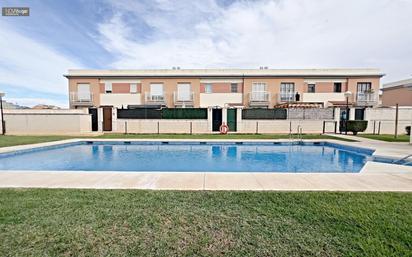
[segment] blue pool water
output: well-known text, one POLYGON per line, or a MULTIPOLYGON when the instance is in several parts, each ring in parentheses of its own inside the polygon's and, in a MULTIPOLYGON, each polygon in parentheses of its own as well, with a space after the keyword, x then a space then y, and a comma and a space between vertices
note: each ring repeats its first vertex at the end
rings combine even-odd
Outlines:
POLYGON ((164 142, 83 142, 5 154, 0 154, 0 170, 44 170, 101 171, 200 171, 223 172, 359 172, 368 158, 373 152, 372 150, 344 146, 324 142, 296 144, 284 143, 246 143, 164 142))

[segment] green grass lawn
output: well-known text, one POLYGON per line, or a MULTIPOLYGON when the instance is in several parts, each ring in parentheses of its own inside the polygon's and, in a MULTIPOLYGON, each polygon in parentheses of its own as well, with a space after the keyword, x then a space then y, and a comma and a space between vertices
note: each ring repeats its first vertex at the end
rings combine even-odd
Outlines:
MULTIPOLYGON (((105 134, 94 138, 109 138, 117 139, 121 138, 130 139, 134 138, 149 139, 223 139, 221 140, 228 139, 288 139, 290 135, 284 134, 256 134, 230 134, 226 135, 214 134, 200 134, 196 135, 180 134, 105 134)), ((80 138, 75 136, 11 136, 8 135, 4 136, 0 136, 0 147, 38 143, 61 140, 65 139, 74 138, 80 138)), ((327 135, 313 134, 304 134, 303 137, 305 139, 334 139, 348 141, 354 141, 347 139, 339 138, 327 135)), ((293 137, 296 138, 296 135, 293 137)))
POLYGON ((193 192, 126 190, 72 190, 50 189, 0 189, 0 256, 224 256, 410 256, 412 252, 412 193, 352 193, 310 192, 193 192))
POLYGON ((379 135, 367 134, 358 134, 358 136, 366 138, 378 140, 390 142, 409 142, 410 138, 408 135, 398 135, 398 137, 394 139, 394 135, 383 134, 379 135))
POLYGON ((47 142, 52 141, 62 140, 65 139, 72 138, 74 137, 64 136, 12 136, 7 135, 3 136, 0 136, 0 147, 4 147, 18 145, 30 144, 47 142))

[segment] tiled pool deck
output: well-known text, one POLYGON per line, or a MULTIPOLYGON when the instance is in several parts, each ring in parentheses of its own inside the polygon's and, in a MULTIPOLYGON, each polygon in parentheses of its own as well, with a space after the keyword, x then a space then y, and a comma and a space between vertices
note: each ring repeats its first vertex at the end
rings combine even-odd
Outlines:
MULTIPOLYGON (((359 173, 228 173, 206 172, 99 172, 27 171, 0 171, 0 187, 66 188, 131 189, 193 190, 248 190, 323 191, 405 191, 412 192, 412 166, 405 166, 373 162, 368 162, 359 173)), ((303 140, 307 141, 326 141, 351 146, 376 149, 374 155, 394 158, 398 159, 412 153, 412 145, 405 143, 392 143, 356 138, 359 142, 348 142, 333 140, 303 140)), ((95 139, 74 139, 31 145, 0 148, 0 153, 42 146, 49 146, 64 143, 82 141, 126 141, 122 139, 95 139)), ((284 141, 286 140, 224 140, 224 141, 263 142, 284 141)), ((149 141, 199 141, 198 139, 188 140, 159 139, 149 141)), ((148 139, 127 139, 127 141, 148 141, 148 139)), ((204 141, 221 141, 223 140, 200 140, 204 141)))

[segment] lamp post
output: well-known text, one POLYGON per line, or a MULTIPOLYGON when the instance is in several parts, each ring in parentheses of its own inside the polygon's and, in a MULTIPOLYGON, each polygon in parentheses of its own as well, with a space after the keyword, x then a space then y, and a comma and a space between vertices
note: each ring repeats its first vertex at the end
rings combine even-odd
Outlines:
POLYGON ((3 110, 3 98, 5 95, 5 93, 4 92, 0 92, 0 101, 1 117, 2 133, 3 136, 5 133, 5 124, 3 110))
POLYGON ((345 135, 347 135, 347 131, 349 116, 349 98, 351 97, 352 93, 350 91, 346 91, 344 94, 344 95, 346 99, 346 110, 345 127, 345 135))

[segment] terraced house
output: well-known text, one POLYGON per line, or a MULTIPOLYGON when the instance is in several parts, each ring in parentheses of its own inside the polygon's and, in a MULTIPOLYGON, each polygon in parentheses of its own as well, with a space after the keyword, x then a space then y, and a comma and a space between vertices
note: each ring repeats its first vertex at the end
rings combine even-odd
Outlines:
POLYGON ((151 108, 204 108, 215 109, 246 108, 281 108, 287 106, 294 106, 324 108, 344 106, 348 103, 352 107, 360 108, 377 106, 379 101, 380 78, 384 75, 377 69, 271 69, 264 68, 255 69, 176 69, 150 70, 71 70, 64 76, 68 78, 69 86, 70 108, 114 107, 122 109, 151 108))
POLYGON ((374 106, 378 104, 380 79, 383 75, 378 69, 301 69, 297 70, 251 69, 172 69, 168 70, 70 70, 66 76, 69 81, 70 107, 75 108, 110 106, 121 108, 141 106, 165 106, 170 108, 191 107, 214 107, 237 106, 273 108, 280 104, 289 103, 314 103, 324 107, 338 106, 346 103, 345 92, 349 90, 352 94, 348 102, 354 106, 374 106))

